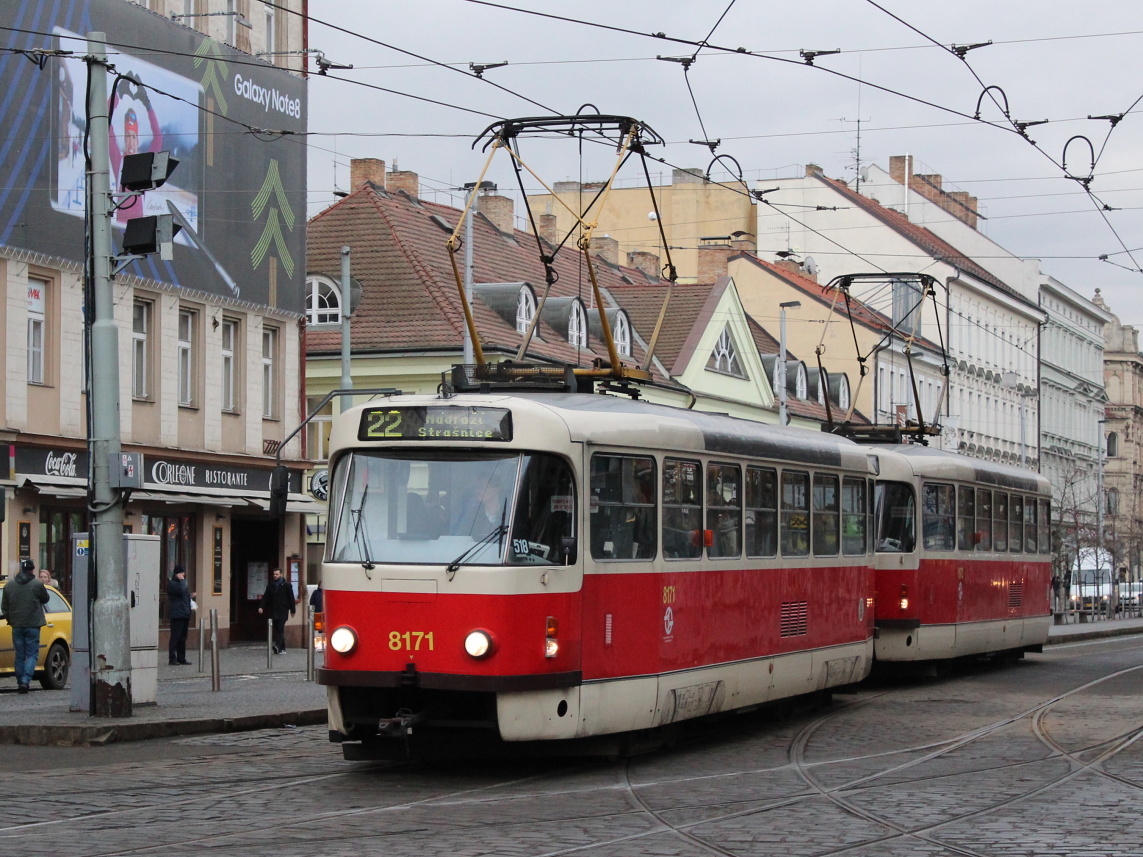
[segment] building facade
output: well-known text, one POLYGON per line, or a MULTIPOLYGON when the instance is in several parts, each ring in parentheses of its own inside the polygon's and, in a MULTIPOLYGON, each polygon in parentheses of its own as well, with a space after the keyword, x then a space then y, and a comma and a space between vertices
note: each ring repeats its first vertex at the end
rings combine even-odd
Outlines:
POLYGON ((201 615, 217 608, 223 645, 233 639, 266 639, 256 602, 274 566, 303 586, 304 514, 310 501, 301 493, 304 452, 300 439, 287 440, 301 419, 305 180, 304 149, 233 133, 231 129, 265 123, 268 112, 283 129, 305 129, 305 80, 285 67, 301 68, 304 53, 260 60, 250 55, 267 47, 304 49, 304 24, 298 15, 248 2, 131 2, 112 0, 62 4, 27 1, 0 10, 8 48, 44 56, 43 69, 10 50, 0 55, 0 81, 20 98, 2 106, 8 128, 22 124, 10 111, 39 111, 43 133, 0 157, 6 191, 0 199, 0 330, 4 331, 0 385, 0 437, 9 451, 0 481, 4 489, 4 523, 0 528, 0 572, 11 574, 24 556, 51 570, 67 596, 73 589, 73 536, 88 531, 90 468, 88 437, 89 339, 84 309, 93 305, 84 277, 86 202, 86 33, 115 33, 115 73, 107 75, 111 103, 110 164, 116 213, 112 217, 113 245, 119 250, 129 218, 167 214, 181 228, 168 261, 153 255, 123 261, 111 284, 118 335, 119 414, 122 450, 142 456, 139 486, 118 491, 127 531, 159 538, 160 620, 165 626, 165 582, 175 564, 184 566, 201 615), (118 171, 126 154, 167 151, 180 162, 164 187, 131 199, 118 190, 118 171), (282 521, 268 515, 270 470, 279 457, 292 469, 289 513, 282 521))

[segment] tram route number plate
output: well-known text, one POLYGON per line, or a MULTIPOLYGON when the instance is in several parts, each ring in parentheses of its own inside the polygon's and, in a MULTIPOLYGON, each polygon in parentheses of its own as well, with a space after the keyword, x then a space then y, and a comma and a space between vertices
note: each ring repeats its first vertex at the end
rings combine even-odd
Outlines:
POLYGON ((390 407, 371 407, 362 411, 358 434, 359 441, 510 441, 512 437, 511 411, 502 408, 448 406, 412 406, 390 407))

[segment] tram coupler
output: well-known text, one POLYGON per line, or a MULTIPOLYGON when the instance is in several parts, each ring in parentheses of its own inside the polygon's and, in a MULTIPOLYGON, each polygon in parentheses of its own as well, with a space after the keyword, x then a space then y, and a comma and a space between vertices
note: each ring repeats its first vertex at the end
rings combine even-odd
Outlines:
POLYGON ((414 713, 406 709, 400 709, 395 717, 389 718, 383 718, 378 721, 378 734, 385 737, 403 738, 412 733, 412 727, 426 719, 426 713, 414 713))

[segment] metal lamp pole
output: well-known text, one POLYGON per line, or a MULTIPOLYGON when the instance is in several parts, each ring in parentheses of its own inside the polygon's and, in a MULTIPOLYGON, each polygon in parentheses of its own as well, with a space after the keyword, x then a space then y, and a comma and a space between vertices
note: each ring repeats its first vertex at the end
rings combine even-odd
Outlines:
POLYGON ((786 310, 801 307, 800 301, 787 301, 779 304, 780 310, 780 338, 776 382, 778 386, 779 402, 779 424, 783 426, 788 424, 787 405, 787 381, 786 310))

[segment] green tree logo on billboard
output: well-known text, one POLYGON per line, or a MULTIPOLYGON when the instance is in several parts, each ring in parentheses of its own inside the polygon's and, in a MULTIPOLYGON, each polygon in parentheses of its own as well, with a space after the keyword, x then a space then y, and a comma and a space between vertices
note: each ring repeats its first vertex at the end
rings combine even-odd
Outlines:
POLYGON ((195 53, 194 64, 195 68, 199 68, 205 65, 202 75, 201 84, 206 93, 213 96, 220 112, 223 116, 227 115, 228 107, 224 92, 223 82, 228 78, 228 70, 227 63, 223 60, 221 51, 217 43, 212 38, 205 38, 195 53))
POLYGON ((292 233, 295 223, 295 217, 289 205, 281 180, 278 160, 272 159, 269 164, 266 175, 261 188, 251 204, 252 212, 255 219, 260 221, 265 213, 265 226, 261 236, 251 253, 253 267, 257 269, 265 258, 272 242, 275 247, 288 277, 292 277, 294 273, 294 262, 288 250, 282 230, 282 222, 292 233))

